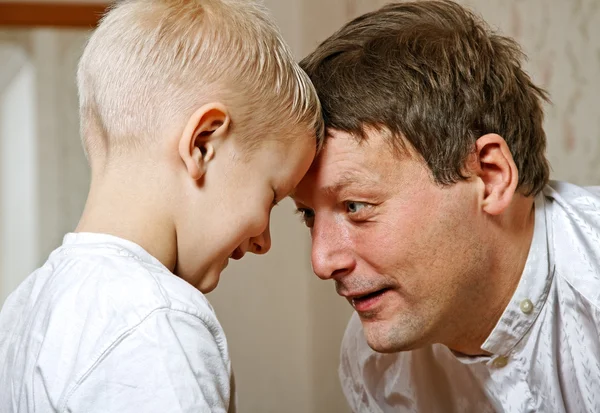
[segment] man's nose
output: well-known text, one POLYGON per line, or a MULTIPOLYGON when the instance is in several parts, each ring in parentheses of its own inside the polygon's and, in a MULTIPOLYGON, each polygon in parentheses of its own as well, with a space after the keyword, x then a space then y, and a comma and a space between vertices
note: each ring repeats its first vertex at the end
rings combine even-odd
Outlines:
POLYGON ((249 251, 255 254, 266 254, 270 250, 271 246, 270 224, 267 224, 266 230, 258 236, 250 239, 249 251))
POLYGON ((348 237, 344 230, 342 223, 338 223, 331 220, 315 219, 314 225, 311 232, 312 238, 312 250, 311 255, 313 271, 320 278, 324 280, 331 279, 337 279, 346 275, 353 271, 355 264, 355 260, 348 237))

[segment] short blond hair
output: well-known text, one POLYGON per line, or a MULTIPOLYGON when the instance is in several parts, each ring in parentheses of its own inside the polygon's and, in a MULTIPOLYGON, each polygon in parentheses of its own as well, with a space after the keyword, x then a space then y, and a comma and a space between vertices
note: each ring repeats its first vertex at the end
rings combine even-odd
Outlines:
POLYGON ((295 132, 316 134, 318 148, 322 143, 323 127, 320 104, 312 83, 296 62, 276 26, 264 7, 256 2, 240 0, 125 0, 114 3, 92 35, 79 62, 78 79, 82 141, 88 158, 97 151, 109 152, 146 146, 179 122, 180 127, 199 106, 218 99, 231 106, 232 127, 253 145, 268 135, 295 132))

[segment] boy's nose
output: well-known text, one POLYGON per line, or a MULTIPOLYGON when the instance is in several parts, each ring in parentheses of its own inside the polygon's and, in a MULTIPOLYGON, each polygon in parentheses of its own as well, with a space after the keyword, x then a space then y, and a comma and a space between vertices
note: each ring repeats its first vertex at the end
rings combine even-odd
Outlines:
POLYGON ((250 252, 257 254, 266 254, 270 250, 271 246, 271 242, 270 229, 268 224, 267 227, 263 233, 256 237, 254 237, 250 240, 250 244, 249 248, 250 252))

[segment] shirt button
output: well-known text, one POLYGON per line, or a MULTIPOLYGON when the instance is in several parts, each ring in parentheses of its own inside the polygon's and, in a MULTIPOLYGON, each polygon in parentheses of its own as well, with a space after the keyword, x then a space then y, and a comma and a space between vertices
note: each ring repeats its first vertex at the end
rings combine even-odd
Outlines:
POLYGON ((497 356, 493 361, 493 366, 497 368, 501 368, 506 366, 508 363, 508 358, 504 356, 497 356))
POLYGON ((530 314, 533 310, 533 303, 528 299, 523 299, 525 300, 521 301, 520 306, 521 311, 525 314, 530 314))

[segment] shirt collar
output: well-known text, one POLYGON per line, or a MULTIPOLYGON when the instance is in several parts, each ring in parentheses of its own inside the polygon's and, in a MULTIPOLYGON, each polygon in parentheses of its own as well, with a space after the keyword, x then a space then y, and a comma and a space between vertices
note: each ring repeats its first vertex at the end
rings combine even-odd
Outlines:
POLYGON ((544 193, 540 192, 536 197, 535 204, 534 232, 526 264, 517 288, 504 312, 489 336, 483 344, 481 349, 495 355, 507 355, 524 336, 532 326, 540 313, 547 299, 554 273, 554 262, 550 245, 552 245, 551 216, 551 202, 546 201, 544 193))
POLYGON ((107 248, 122 256, 128 256, 151 265, 157 266, 170 272, 161 262, 136 243, 108 234, 80 232, 81 233, 69 233, 65 235, 63 239, 62 250, 80 246, 95 246, 103 248, 107 248))

